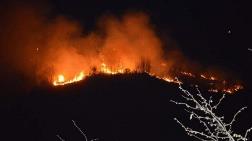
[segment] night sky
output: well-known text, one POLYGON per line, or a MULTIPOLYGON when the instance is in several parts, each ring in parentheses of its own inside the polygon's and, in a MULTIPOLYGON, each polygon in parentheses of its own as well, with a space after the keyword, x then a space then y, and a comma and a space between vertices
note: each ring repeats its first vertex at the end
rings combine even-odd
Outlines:
MULTIPOLYGON (((13 91, 12 86, 22 83, 29 83, 25 76, 21 76, 17 71, 1 60, 1 83, 2 87, 1 96, 1 108, 3 112, 0 113, 3 133, 7 136, 0 140, 12 140, 16 139, 23 140, 57 140, 56 134, 60 134, 67 140, 81 140, 79 133, 75 130, 71 124, 71 119, 75 119, 85 131, 89 132, 90 136, 99 138, 103 140, 165 140, 169 139, 168 131, 172 134, 172 128, 178 128, 178 134, 169 136, 171 140, 176 140, 176 136, 181 136, 177 139, 193 140, 193 138, 187 137, 183 130, 175 125, 170 125, 171 121, 165 121, 164 117, 159 120, 162 115, 170 119, 169 115, 163 114, 169 104, 164 104, 164 98, 173 98, 173 96, 162 96, 167 91, 170 93, 178 93, 175 86, 166 86, 161 82, 146 78, 142 75, 140 79, 134 78, 134 84, 131 84, 132 80, 130 76, 118 82, 118 78, 109 78, 108 83, 106 81, 106 77, 96 78, 83 82, 76 86, 72 86, 58 90, 51 88, 36 86, 22 90, 17 89, 13 91), (148 126, 158 130, 148 131, 148 126), (152 93, 158 93, 159 96, 152 97, 152 93), (124 90, 121 97, 119 96, 120 90, 124 90), (91 95, 83 96, 83 93, 87 93, 91 95), (147 135, 154 133, 148 139, 147 135), (107 90, 106 86, 114 90, 107 90), (147 85, 148 89, 142 91, 147 85), (98 79, 96 84, 93 79, 98 79), (66 96, 69 94, 73 94, 73 96, 66 96), (5 84, 5 80, 10 81, 5 84), (78 106, 86 107, 83 109, 78 106), (14 71, 15 75, 11 75, 14 71), (126 117, 127 121, 122 117, 126 117), (88 117, 86 113, 90 114, 88 117), (154 120, 155 122, 148 122, 154 120)), ((244 84, 245 88, 240 97, 237 95, 227 102, 227 111, 233 112, 237 110, 237 106, 250 103, 252 91, 252 74, 252 51, 247 50, 251 47, 251 37, 252 13, 250 4, 243 1, 237 1, 223 0, 219 1, 207 0, 203 1, 197 0, 134 0, 130 1, 106 0, 49 0, 47 1, 4 1, 0 2, 0 16, 4 15, 5 9, 26 5, 43 9, 45 17, 50 20, 58 16, 64 16, 71 20, 76 21, 84 28, 86 34, 90 33, 96 29, 97 20, 102 17, 112 15, 118 17, 128 12, 145 12, 150 18, 150 22, 163 44, 163 49, 167 51, 175 49, 180 51, 189 61, 200 65, 203 69, 212 68, 217 68, 223 72, 233 75, 234 79, 238 79, 244 84), (231 101, 235 108, 230 110, 231 101)), ((242 118, 247 122, 251 123, 249 118, 252 110, 252 106, 248 107, 250 112, 242 118)), ((5 49, 1 43, 1 58, 4 58, 5 49)), ((3 30, 0 26, 0 37, 5 37, 3 30)), ((171 107, 167 108, 172 112, 177 111, 171 107)), ((5 17, 3 16, 0 21, 6 21, 5 17)))

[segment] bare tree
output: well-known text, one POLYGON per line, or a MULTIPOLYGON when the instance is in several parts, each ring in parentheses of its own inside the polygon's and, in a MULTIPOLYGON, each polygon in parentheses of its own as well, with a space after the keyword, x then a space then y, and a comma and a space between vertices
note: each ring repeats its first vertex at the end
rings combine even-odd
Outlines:
POLYGON ((252 129, 252 128, 247 129, 244 135, 239 134, 234 132, 232 128, 233 123, 236 121, 236 117, 244 110, 248 107, 244 107, 237 111, 234 115, 231 121, 227 123, 227 122, 224 121, 224 116, 218 116, 215 112, 215 111, 225 97, 225 95, 223 95, 215 104, 210 96, 209 100, 203 97, 200 91, 196 85, 197 94, 195 95, 191 94, 190 92, 186 90, 180 85, 179 84, 179 88, 182 92, 182 98, 187 102, 179 102, 171 100, 171 102, 172 102, 178 105, 182 105, 185 106, 185 111, 189 113, 189 118, 190 120, 195 119, 203 126, 204 130, 202 131, 198 131, 186 126, 176 118, 173 119, 186 131, 186 133, 190 136, 192 136, 202 141, 247 141, 248 139, 248 134, 252 129))

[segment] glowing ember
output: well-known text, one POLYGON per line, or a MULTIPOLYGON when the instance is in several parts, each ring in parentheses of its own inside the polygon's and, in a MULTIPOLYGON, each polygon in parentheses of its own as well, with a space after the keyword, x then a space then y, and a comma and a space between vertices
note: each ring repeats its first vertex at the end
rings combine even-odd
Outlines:
POLYGON ((189 72, 186 72, 182 71, 181 74, 186 75, 184 76, 195 77, 195 75, 189 72))
POLYGON ((243 86, 239 85, 234 85, 234 86, 229 88, 223 89, 224 94, 225 93, 227 93, 231 94, 240 90, 243 89, 243 86))
POLYGON ((182 84, 182 82, 178 80, 166 77, 161 78, 165 81, 170 82, 168 83, 173 83, 182 84))
POLYGON ((211 75, 210 80, 216 80, 216 78, 212 76, 211 75))
POLYGON ((209 76, 202 74, 201 73, 200 77, 207 80, 217 80, 217 78, 213 76, 211 76, 207 75, 209 76))
POLYGON ((174 78, 168 77, 161 77, 152 73, 145 72, 147 73, 151 76, 152 76, 158 79, 163 80, 167 82, 172 83, 182 84, 182 82, 174 78))
POLYGON ((201 74, 200 77, 206 79, 208 78, 204 75, 202 74, 201 74))

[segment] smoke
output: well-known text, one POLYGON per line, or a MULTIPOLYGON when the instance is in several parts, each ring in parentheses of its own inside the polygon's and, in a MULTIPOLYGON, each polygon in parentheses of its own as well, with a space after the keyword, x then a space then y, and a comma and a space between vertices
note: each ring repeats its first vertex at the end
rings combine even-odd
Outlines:
POLYGON ((46 36, 46 48, 42 55, 39 57, 42 62, 38 63, 42 73, 48 68, 52 67, 54 72, 52 73, 61 74, 71 77, 83 70, 89 73, 92 67, 100 68, 100 65, 104 63, 112 69, 116 69, 121 68, 125 69, 136 70, 137 65, 140 63, 141 59, 145 59, 149 61, 152 66, 152 71, 157 72, 161 70, 159 66, 162 62, 166 62, 162 58, 163 54, 162 49, 162 44, 160 40, 156 35, 150 24, 147 16, 143 13, 130 13, 124 15, 120 18, 112 17, 104 17, 100 19, 97 25, 97 31, 88 33, 85 33, 84 29, 77 23, 66 19, 62 17, 56 19, 49 24, 47 26, 46 30, 48 34, 46 36))
POLYGON ((11 4, 1 5, 0 9, 0 16, 1 20, 0 25, 0 57, 1 71, 0 75, 1 79, 6 81, 0 81, 6 85, 10 83, 17 86, 22 87, 21 85, 27 85, 23 83, 29 83, 29 80, 35 79, 33 74, 37 71, 34 68, 36 55, 34 52, 37 47, 41 47, 43 44, 44 22, 43 16, 40 15, 44 14, 36 7, 29 5, 22 6, 20 2, 20 5, 16 4, 15 5, 11 4))
POLYGON ((81 26, 77 21, 70 20, 65 17, 61 16, 50 18, 47 17, 45 12, 39 8, 32 6, 22 5, 24 6, 15 6, 9 7, 7 11, 2 12, 1 19, 4 19, 1 25, 1 36, 0 40, 1 49, 2 63, 17 71, 22 73, 27 76, 31 76, 37 79, 50 79, 56 74, 63 74, 67 77, 71 77, 83 70, 86 74, 94 67, 99 68, 102 63, 104 63, 113 69, 119 68, 135 70, 142 60, 147 60, 151 65, 151 72, 156 73, 161 73, 168 72, 169 64, 164 58, 164 53, 162 49, 162 43, 150 23, 148 15, 140 12, 136 13, 126 13, 120 17, 110 16, 103 16, 98 20, 96 28, 93 32, 85 32, 85 27, 81 26))

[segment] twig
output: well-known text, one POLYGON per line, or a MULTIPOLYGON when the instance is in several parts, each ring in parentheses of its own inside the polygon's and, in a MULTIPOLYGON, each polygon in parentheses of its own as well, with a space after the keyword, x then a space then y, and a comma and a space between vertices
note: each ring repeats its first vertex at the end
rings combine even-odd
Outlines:
POLYGON ((61 141, 65 141, 60 135, 56 135, 59 139, 61 141))
POLYGON ((190 114, 189 120, 193 118, 197 119, 205 129, 202 131, 197 131, 185 126, 185 125, 181 123, 178 119, 174 118, 175 121, 185 130, 187 134, 196 138, 202 141, 247 141, 248 139, 247 137, 248 133, 252 131, 252 128, 247 129, 247 130, 244 136, 243 136, 232 131, 232 124, 236 121, 236 117, 245 109, 248 107, 244 107, 235 113, 231 122, 227 123, 224 120, 224 116, 218 116, 214 111, 221 103, 225 97, 225 95, 224 95, 218 100, 216 104, 212 104, 213 102, 212 97, 208 100, 202 96, 202 95, 200 91, 197 86, 196 88, 197 92, 196 96, 195 96, 189 92, 189 91, 184 89, 180 83, 179 88, 183 93, 182 94, 182 98, 187 102, 179 102, 171 100, 169 101, 176 104, 184 106, 185 108, 184 110, 190 114), (194 106, 188 104, 188 102, 193 103, 194 103, 194 106))
POLYGON ((74 120, 72 120, 72 121, 74 125, 83 136, 84 136, 85 140, 86 141, 88 141, 88 139, 85 133, 79 128, 74 120))

